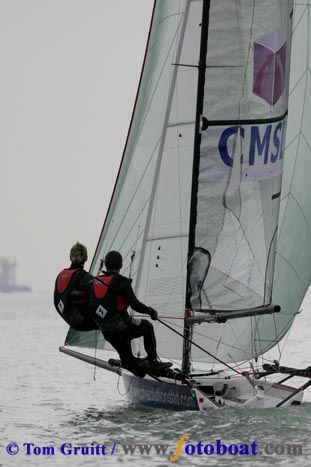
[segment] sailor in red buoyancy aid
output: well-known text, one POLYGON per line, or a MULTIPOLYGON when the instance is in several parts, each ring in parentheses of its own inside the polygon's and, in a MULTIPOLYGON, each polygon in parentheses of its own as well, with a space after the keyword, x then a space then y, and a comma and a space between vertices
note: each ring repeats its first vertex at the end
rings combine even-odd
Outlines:
POLYGON ((130 316, 127 310, 128 306, 137 312, 149 315, 153 320, 157 319, 158 315, 157 311, 152 308, 145 305, 139 301, 135 295, 131 285, 131 280, 119 274, 119 272, 122 267, 122 257, 120 253, 116 251, 111 251, 105 257, 105 264, 107 271, 101 276, 95 278, 90 291, 90 307, 91 315, 106 339, 118 352, 121 359, 122 366, 130 370, 139 376, 143 377, 146 371, 155 373, 163 368, 167 368, 170 364, 163 363, 158 361, 156 346, 156 341, 153 326, 148 320, 134 318, 130 316), (139 359, 134 358, 131 347, 131 340, 139 337, 143 337, 144 347, 147 354, 147 358, 144 366, 140 365, 139 359))
POLYGON ((54 304, 56 309, 62 318, 75 330, 84 331, 97 330, 98 328, 96 324, 91 317, 89 311, 89 299, 88 292, 90 284, 93 280, 93 276, 84 270, 84 264, 87 260, 87 250, 85 246, 77 242, 71 249, 70 253, 71 267, 61 271, 56 278, 54 293, 54 304))

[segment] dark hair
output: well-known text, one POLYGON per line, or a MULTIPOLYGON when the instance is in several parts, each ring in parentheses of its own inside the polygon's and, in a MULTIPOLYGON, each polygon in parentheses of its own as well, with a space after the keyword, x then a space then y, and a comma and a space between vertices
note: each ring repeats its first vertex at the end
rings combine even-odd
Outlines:
POLYGON ((105 255, 105 264, 107 271, 116 270, 120 270, 122 267, 122 257, 120 253, 116 251, 111 251, 105 255))

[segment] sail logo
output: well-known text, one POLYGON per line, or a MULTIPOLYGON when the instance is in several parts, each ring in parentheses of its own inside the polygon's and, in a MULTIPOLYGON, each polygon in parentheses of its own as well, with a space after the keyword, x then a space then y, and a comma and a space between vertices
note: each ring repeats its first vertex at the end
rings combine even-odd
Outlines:
POLYGON ((245 181, 250 181, 271 178, 281 174, 283 167, 285 143, 286 131, 286 119, 280 121, 267 124, 262 124, 224 127, 209 127, 207 131, 202 133, 199 181, 202 182, 227 181, 234 176, 236 180, 245 181))
POLYGON ((255 41, 254 42, 254 59, 253 82, 253 93, 262 98, 271 105, 275 105, 283 93, 285 88, 286 80, 286 58, 287 52, 286 35, 278 30, 255 41))

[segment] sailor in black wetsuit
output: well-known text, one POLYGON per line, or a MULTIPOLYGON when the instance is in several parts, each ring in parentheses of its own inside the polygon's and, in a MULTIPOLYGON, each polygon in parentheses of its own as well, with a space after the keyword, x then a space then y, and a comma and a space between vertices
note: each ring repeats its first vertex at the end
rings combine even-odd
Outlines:
POLYGON ((87 260, 87 248, 78 242, 71 248, 70 254, 71 266, 61 271, 58 275, 55 283, 54 296, 54 304, 56 309, 62 318, 75 330, 84 331, 97 330, 98 328, 96 324, 91 317, 89 311, 89 300, 88 291, 93 280, 93 276, 84 270, 84 264, 87 260))
POLYGON ((169 366, 170 364, 159 362, 156 349, 156 341, 153 326, 149 321, 130 316, 127 310, 128 306, 137 312, 149 315, 153 320, 157 320, 158 314, 156 310, 141 303, 135 295, 129 279, 119 274, 122 264, 122 257, 120 253, 116 251, 111 251, 105 257, 105 266, 107 271, 101 276, 95 279, 91 288, 90 297, 90 307, 91 315, 103 333, 105 338, 119 353, 121 360, 122 366, 129 369, 139 376, 144 376, 145 370, 156 374, 160 370, 169 366), (143 367, 139 362, 132 354, 131 344, 131 340, 139 337, 143 337, 144 347, 147 354, 147 359, 143 367))

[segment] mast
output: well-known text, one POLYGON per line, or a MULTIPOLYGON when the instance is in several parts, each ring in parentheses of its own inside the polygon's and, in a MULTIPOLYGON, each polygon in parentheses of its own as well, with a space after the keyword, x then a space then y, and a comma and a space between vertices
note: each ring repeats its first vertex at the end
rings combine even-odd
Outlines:
MULTIPOLYGON (((210 7, 210 0, 203 0, 201 29, 200 54, 198 69, 197 104, 194 144, 193 166, 192 179, 192 185, 189 232, 188 253, 188 264, 195 247, 195 236, 197 212, 198 173, 199 175, 200 155, 201 137, 200 130, 201 118, 203 110, 204 91, 206 68, 206 62, 210 7)), ((186 306, 184 326, 184 340, 182 366, 182 370, 185 374, 189 373, 190 367, 190 360, 192 333, 192 329, 193 325, 186 320, 191 312, 191 304, 190 299, 191 295, 189 271, 188 268, 187 275, 186 306)))

